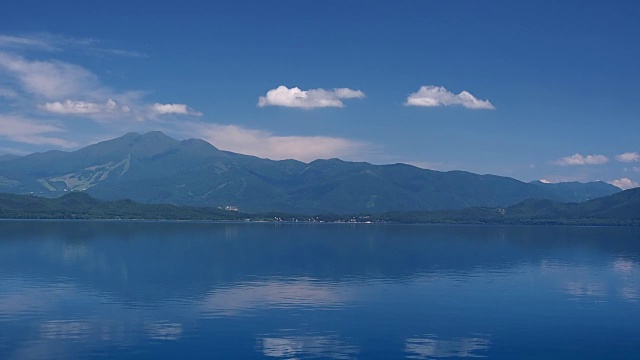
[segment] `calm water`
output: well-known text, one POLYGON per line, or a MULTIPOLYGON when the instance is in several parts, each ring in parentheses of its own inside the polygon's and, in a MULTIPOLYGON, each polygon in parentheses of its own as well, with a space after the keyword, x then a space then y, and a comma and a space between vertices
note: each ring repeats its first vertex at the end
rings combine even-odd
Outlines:
POLYGON ((0 221, 0 359, 25 359, 107 357, 111 358, 332 359, 439 359, 481 357, 500 359, 640 359, 640 228, 439 226, 173 223, 152 222, 80 222, 0 221))

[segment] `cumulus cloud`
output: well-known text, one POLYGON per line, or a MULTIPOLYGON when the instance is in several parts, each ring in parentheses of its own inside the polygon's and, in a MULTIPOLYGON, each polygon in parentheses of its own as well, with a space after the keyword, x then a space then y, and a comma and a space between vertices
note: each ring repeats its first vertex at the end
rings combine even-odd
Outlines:
POLYGON ((278 106, 300 108, 308 109, 328 107, 336 107, 341 108, 345 106, 342 100, 349 99, 360 99, 366 97, 362 91, 345 88, 338 88, 329 90, 319 89, 302 90, 298 87, 290 88, 284 86, 280 86, 274 89, 269 90, 266 95, 259 98, 258 107, 273 106, 278 106))
POLYGON ((187 125, 189 129, 189 134, 208 141, 220 149, 277 160, 288 159, 294 159, 307 162, 312 160, 338 157, 343 158, 350 158, 358 155, 367 148, 367 144, 361 142, 338 137, 318 136, 279 136, 265 130, 249 129, 234 125, 209 124, 201 123, 192 123, 187 125))
POLYGON ((574 155, 561 158, 553 162, 553 164, 564 166, 583 165, 597 165, 606 163, 610 160, 606 156, 602 155, 588 155, 584 156, 578 153, 574 154, 574 155))
POLYGON ((608 181, 608 183, 617 187, 623 190, 639 187, 640 185, 636 182, 628 178, 622 178, 620 179, 608 181))
POLYGON ((441 86, 427 85, 428 86, 423 86, 416 92, 409 95, 405 103, 406 106, 434 107, 441 106, 461 105, 466 108, 473 109, 495 109, 494 105, 489 100, 480 100, 467 91, 463 91, 456 95, 445 88, 441 86))
POLYGON ((0 137, 7 139, 11 141, 35 145, 51 145, 66 148, 71 148, 77 146, 76 142, 70 141, 54 135, 62 133, 66 130, 58 125, 52 123, 40 122, 36 120, 17 116, 9 116, 0 114, 0 137))
POLYGON ((640 154, 639 154, 635 152, 629 152, 621 154, 615 156, 616 160, 622 162, 636 162, 640 161, 640 154))
POLYGON ((186 115, 201 116, 202 113, 195 111, 187 106, 186 104, 164 104, 156 103, 151 106, 151 112, 155 114, 161 115, 172 114, 186 115))

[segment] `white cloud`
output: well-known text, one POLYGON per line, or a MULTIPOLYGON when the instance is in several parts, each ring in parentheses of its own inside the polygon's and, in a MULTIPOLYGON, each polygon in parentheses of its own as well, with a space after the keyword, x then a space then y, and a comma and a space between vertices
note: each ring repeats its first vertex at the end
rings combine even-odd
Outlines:
POLYGON ((365 94, 361 91, 347 88, 338 88, 330 90, 318 89, 302 90, 298 87, 290 88, 284 86, 280 86, 275 89, 269 90, 266 95, 259 98, 258 107, 273 106, 277 106, 301 108, 308 109, 328 107, 337 107, 341 108, 345 106, 342 100, 347 99, 364 98, 365 94))
POLYGON ((540 178, 542 179, 538 180, 542 183, 547 184, 549 184, 554 183, 550 180, 548 180, 544 178, 540 178))
POLYGON ((72 148, 78 145, 74 142, 54 136, 54 134, 58 134, 66 131, 59 126, 51 123, 39 122, 35 120, 16 116, 9 116, 0 114, 0 136, 12 141, 17 142, 35 145, 51 145, 66 148, 72 148))
MULTIPOLYGON (((17 83, 16 90, 21 90, 20 94, 12 89, 0 88, 0 95, 9 98, 16 98, 20 95, 21 104, 39 102, 43 99, 51 100, 33 107, 55 114, 83 116, 100 121, 105 119, 116 120, 131 120, 142 121, 156 118, 160 115, 169 114, 198 116, 202 114, 183 104, 150 104, 143 100, 147 93, 140 91, 116 91, 102 84, 95 74, 80 66, 58 61, 32 61, 18 55, 0 51, 0 75, 6 75, 17 83)), ((28 113, 33 110, 28 108, 22 111, 28 113)))
POLYGON ((460 105, 470 109, 495 109, 494 105, 489 100, 480 100, 467 91, 463 91, 457 95, 449 91, 445 88, 441 86, 427 85, 428 86, 423 86, 416 92, 409 95, 405 103, 406 106, 434 107, 441 106, 460 105))
POLYGON ((551 163, 558 165, 564 166, 581 165, 597 165, 606 163, 610 160, 606 156, 602 155, 588 155, 584 156, 577 153, 573 155, 561 158, 551 163))
POLYGON ((344 159, 359 155, 367 146, 363 143, 343 138, 322 136, 277 136, 268 131, 263 130, 249 129, 234 125, 209 124, 201 123, 190 123, 189 128, 189 134, 208 141, 218 148, 239 153, 277 160, 288 159, 294 159, 307 162, 312 160, 339 157, 344 159))
POLYGON ((639 154, 635 152, 628 152, 626 153, 620 154, 615 156, 616 160, 620 161, 621 162, 636 162, 640 161, 640 154, 639 154))
POLYGON ((111 113, 116 112, 129 112, 130 108, 126 106, 119 106, 113 99, 109 99, 103 104, 80 101, 75 101, 67 99, 63 102, 58 101, 46 103, 40 107, 49 112, 60 114, 78 114, 76 115, 93 114, 107 112, 111 113))
POLYGON ((16 79, 24 91, 30 94, 43 97, 47 99, 60 99, 78 94, 84 94, 94 92, 99 85, 96 76, 82 67, 68 63, 51 61, 31 61, 19 56, 6 53, 0 51, 0 70, 10 75, 16 79))
POLYGON ((161 115, 171 114, 186 115, 201 116, 203 113, 197 112, 190 108, 185 104, 164 104, 156 103, 151 106, 151 113, 161 115))
POLYGON ((639 187, 640 185, 636 182, 628 178, 622 178, 620 179, 608 181, 608 183, 617 187, 623 190, 639 187))

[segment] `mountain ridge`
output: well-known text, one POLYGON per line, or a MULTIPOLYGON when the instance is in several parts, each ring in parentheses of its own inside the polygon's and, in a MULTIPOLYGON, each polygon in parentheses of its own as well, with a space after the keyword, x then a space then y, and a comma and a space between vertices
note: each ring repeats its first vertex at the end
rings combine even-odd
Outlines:
POLYGON ((640 225, 640 188, 635 188, 581 203, 561 203, 545 199, 528 199, 506 208, 473 208, 424 212, 415 211, 391 212, 376 215, 358 214, 321 214, 313 215, 278 213, 250 214, 214 208, 177 206, 169 204, 143 204, 128 199, 113 201, 98 200, 83 192, 72 192, 57 198, 50 198, 0 193, 0 219, 84 219, 159 220, 250 221, 331 222, 368 223, 376 222, 395 223, 448 224, 544 225, 640 225))
POLYGON ((405 164, 374 165, 364 162, 349 162, 338 159, 320 159, 307 163, 294 160, 272 160, 220 150, 206 141, 198 139, 176 140, 158 131, 143 134, 129 133, 121 137, 100 142, 72 152, 54 151, 32 154, 0 162, 0 192, 56 197, 70 191, 84 191, 100 199, 113 200, 128 198, 145 203, 165 203, 187 206, 221 207, 233 206, 247 212, 282 211, 296 213, 380 213, 392 211, 457 209, 482 206, 509 206, 529 198, 549 199, 559 201, 583 201, 617 192, 617 188, 605 183, 594 183, 565 185, 525 183, 515 179, 489 174, 481 175, 459 170, 447 172, 424 169, 405 164))

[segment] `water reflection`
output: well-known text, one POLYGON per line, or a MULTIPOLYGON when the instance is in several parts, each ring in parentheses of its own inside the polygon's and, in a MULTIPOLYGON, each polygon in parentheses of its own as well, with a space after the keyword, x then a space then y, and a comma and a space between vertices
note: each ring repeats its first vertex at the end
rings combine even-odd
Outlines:
MULTIPOLYGON (((511 358, 500 350, 532 351, 524 339, 535 337, 541 349, 588 349, 589 356, 609 359, 612 340, 624 355, 640 353, 640 254, 639 229, 624 228, 500 227, 342 226, 234 224, 46 222, 0 223, 0 357, 9 359, 89 357, 96 355, 112 358, 201 358, 203 354, 217 354, 222 358, 408 358, 421 359, 480 357, 511 358), (578 334, 568 340, 563 334, 578 334)), ((536 358, 551 358, 541 353, 536 358)))
POLYGON ((481 354, 488 349, 491 344, 488 335, 476 335, 472 337, 467 337, 451 339, 441 339, 434 335, 427 335, 423 337, 411 338, 406 340, 405 349, 408 358, 415 359, 422 359, 445 358, 455 357, 459 358, 466 357, 485 357, 481 354))
POLYGON ((309 278, 297 278, 299 279, 277 280, 245 283, 226 288, 215 289, 208 293, 201 304, 201 310, 207 316, 232 316, 244 312, 261 308, 280 308, 284 309, 296 307, 322 309, 336 309, 343 305, 349 296, 344 292, 340 290, 335 286, 309 278))
POLYGON ((600 282, 588 281, 569 281, 566 285, 564 290, 566 294, 574 296, 578 299, 583 298, 588 298, 599 297, 601 298, 606 296, 605 284, 600 282))
POLYGON ((319 358, 344 360, 357 358, 359 351, 358 347, 347 343, 334 334, 318 335, 287 335, 285 330, 278 334, 267 335, 258 337, 258 347, 265 356, 278 358, 289 359, 319 358))
POLYGON ((68 320, 55 320, 53 321, 45 321, 40 327, 40 331, 42 338, 49 340, 79 340, 84 339, 94 332, 92 328, 92 324, 86 321, 68 320))
POLYGON ((545 281, 559 283, 561 293, 568 295, 572 301, 587 302, 596 302, 613 301, 612 296, 618 295, 623 301, 632 302, 637 301, 640 290, 640 272, 637 261, 618 256, 611 260, 601 263, 572 262, 544 259, 540 262, 540 274, 544 275, 545 281))
POLYGON ((146 326, 147 334, 149 339, 158 340, 178 340, 182 335, 183 329, 182 324, 168 321, 156 321, 151 323, 146 326))

